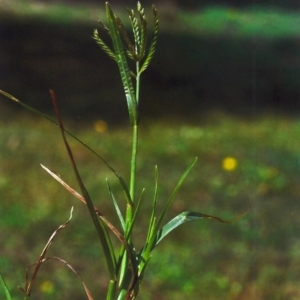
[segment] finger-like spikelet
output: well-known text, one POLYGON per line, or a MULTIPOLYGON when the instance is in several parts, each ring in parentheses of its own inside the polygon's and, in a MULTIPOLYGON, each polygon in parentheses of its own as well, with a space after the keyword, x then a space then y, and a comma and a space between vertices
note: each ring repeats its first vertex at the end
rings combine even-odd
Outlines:
POLYGON ((157 9, 155 5, 153 5, 152 8, 153 13, 154 17, 154 30, 153 37, 149 50, 147 57, 144 62, 140 70, 140 74, 144 71, 145 71, 148 66, 153 58, 155 52, 157 41, 158 32, 158 28, 159 22, 157 9))
POLYGON ((93 37, 92 37, 104 52, 115 61, 117 61, 115 53, 107 46, 99 36, 98 30, 96 28, 93 33, 93 37))

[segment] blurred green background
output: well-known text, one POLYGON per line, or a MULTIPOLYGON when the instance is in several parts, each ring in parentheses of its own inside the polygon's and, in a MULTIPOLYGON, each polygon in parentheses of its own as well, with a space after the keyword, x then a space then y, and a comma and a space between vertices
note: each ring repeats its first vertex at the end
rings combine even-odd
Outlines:
MULTIPOLYGON (((300 95, 299 41, 300 25, 298 1, 162 1, 156 1, 161 17, 161 25, 157 51, 153 62, 142 79, 141 102, 141 145, 138 163, 138 192, 145 186, 146 192, 135 240, 139 248, 143 243, 154 187, 154 165, 158 164, 160 181, 159 202, 163 205, 185 168, 196 155, 199 161, 183 186, 166 220, 185 210, 193 210, 230 219, 249 209, 248 214, 236 223, 225 225, 206 220, 185 225, 174 232, 155 251, 141 290, 140 299, 240 299, 300 299, 299 203, 300 129, 299 115, 300 95)), ((54 89, 60 102, 66 126, 102 155, 127 179, 129 175, 130 137, 125 101, 117 68, 101 51, 91 38, 98 19, 105 21, 104 2, 54 1, 16 1, 3 1, 0 20, 0 88, 47 113, 52 114, 48 89, 54 89)), ((77 187, 57 128, 1 97, 0 106, 0 238, 0 270, 16 300, 23 297, 16 287, 23 284, 26 267, 36 260, 53 231, 68 218, 70 208, 74 204, 74 217, 66 229, 59 233, 48 253, 66 259, 81 274, 96 299, 104 299, 107 281, 106 267, 86 208, 69 194, 40 168, 40 162, 58 173, 67 183, 77 187)), ((116 180, 106 167, 76 142, 71 141, 81 173, 98 207, 112 222, 117 220, 104 182, 107 176, 122 204, 123 196, 116 180)), ((85 299, 83 287, 68 269, 53 260, 43 266, 34 290, 32 299, 85 299)), ((125 21, 126 15, 125 6, 135 7, 135 1, 111 1, 112 6, 125 21)), ((144 1, 146 8, 150 8, 150 1, 144 1)))

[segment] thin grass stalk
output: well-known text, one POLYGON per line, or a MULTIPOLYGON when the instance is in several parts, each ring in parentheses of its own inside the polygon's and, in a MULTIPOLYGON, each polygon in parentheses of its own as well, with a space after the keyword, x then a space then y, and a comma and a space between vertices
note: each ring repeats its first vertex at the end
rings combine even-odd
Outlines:
POLYGON ((7 300, 12 300, 11 296, 10 295, 9 291, 5 282, 1 274, 0 275, 0 284, 1 284, 5 294, 7 300))
POLYGON ((116 266, 116 261, 113 247, 109 236, 102 220, 99 220, 95 211, 94 206, 90 197, 84 185, 78 170, 74 159, 73 154, 69 145, 66 138, 64 128, 62 121, 55 94, 51 89, 50 93, 55 110, 58 120, 60 129, 64 143, 71 161, 76 178, 81 190, 85 200, 91 216, 94 225, 101 243, 104 253, 106 261, 110 275, 110 281, 116 281, 116 276, 115 272, 116 266))
MULTIPOLYGON (((132 152, 131 155, 130 178, 130 194, 132 201, 133 203, 134 201, 135 196, 136 176, 136 166, 138 147, 138 126, 137 124, 133 126, 132 152)), ((133 206, 127 205, 126 224, 128 225, 131 223, 133 206)))
POLYGON ((137 106, 139 102, 140 88, 140 64, 138 60, 136 63, 136 98, 137 106))
POLYGON ((115 298, 116 288, 116 281, 112 280, 109 281, 108 289, 106 297, 106 300, 113 300, 115 298))
POLYGON ((155 218, 157 202, 158 194, 158 169, 156 165, 155 167, 155 181, 154 194, 153 198, 151 214, 149 224, 147 236, 146 241, 147 244, 150 240, 152 235, 153 235, 153 231, 155 226, 156 216, 155 218))

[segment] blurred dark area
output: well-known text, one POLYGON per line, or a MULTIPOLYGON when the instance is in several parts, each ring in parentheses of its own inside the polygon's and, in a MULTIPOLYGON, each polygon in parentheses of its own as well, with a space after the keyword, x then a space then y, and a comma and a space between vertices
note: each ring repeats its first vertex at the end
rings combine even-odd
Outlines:
MULTIPOLYGON (((247 38, 232 36, 218 36, 198 35, 183 31, 163 31, 159 33, 157 51, 149 68, 142 77, 141 101, 140 107, 141 113, 151 118, 162 117, 171 115, 192 117, 209 110, 220 109, 239 114, 249 114, 270 110, 296 114, 300 108, 300 71, 299 48, 300 38, 290 37, 277 39, 247 38)), ((7 17, 0 20, 1 29, 0 34, 1 45, 0 49, 1 89, 10 93, 22 101, 44 111, 52 111, 48 89, 53 89, 57 94, 63 114, 76 118, 102 118, 112 122, 121 122, 127 119, 126 103, 116 64, 104 54, 91 37, 94 29, 99 24, 77 24, 41 22, 34 19, 29 20, 7 17)), ((298 6, 299 1, 260 1, 261 4, 287 5, 291 8, 298 6)), ((176 5, 186 7, 196 5, 206 5, 208 1, 172 1, 176 5)), ((253 5, 254 1, 209 1, 239 6, 249 4, 253 5)), ((15 107, 14 103, 2 99, 0 105, 15 107)), ((126 1, 126 6, 135 5, 135 1, 126 1)), ((111 3, 121 3, 121 1, 111 1, 111 3)))

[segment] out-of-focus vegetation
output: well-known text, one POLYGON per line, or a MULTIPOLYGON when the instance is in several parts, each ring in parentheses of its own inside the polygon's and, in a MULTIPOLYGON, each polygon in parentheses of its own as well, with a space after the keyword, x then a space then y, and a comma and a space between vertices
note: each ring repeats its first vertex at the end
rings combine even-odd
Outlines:
MULTIPOLYGON (((216 3, 212 5, 206 4, 193 11, 185 10, 181 10, 179 6, 169 3, 161 3, 161 7, 158 5, 162 17, 161 24, 162 28, 174 31, 183 31, 186 33, 190 31, 195 34, 202 34, 213 35, 217 34, 234 35, 246 38, 250 36, 274 38, 295 36, 298 35, 300 26, 299 15, 300 11, 285 10, 275 6, 266 6, 265 4, 248 6, 239 8, 230 4, 230 0, 222 5, 216 3)), ((97 3, 65 2, 22 1, 16 0, 4 2, 2 9, 3 18, 8 15, 17 18, 36 18, 44 21, 64 24, 66 23, 81 22, 90 23, 103 18, 104 12, 101 6, 97 3)), ((123 2, 116 6, 117 15, 126 16, 126 12, 123 6, 123 2)), ((124 17, 124 21, 129 23, 128 18, 124 17)))
POLYGON ((216 35, 235 36, 245 38, 253 37, 262 38, 287 38, 296 36, 299 34, 300 26, 300 19, 299 17, 300 11, 292 12, 294 11, 286 11, 268 7, 262 7, 258 6, 258 7, 239 9, 231 7, 207 7, 194 14, 188 13, 182 13, 181 16, 183 23, 188 25, 188 28, 192 28, 199 34, 216 35))
MULTIPOLYGON (((143 299, 256 299, 296 299, 300 296, 298 267, 300 260, 298 233, 300 228, 299 217, 299 167, 300 127, 299 120, 276 116, 258 117, 254 120, 244 120, 220 114, 213 114, 202 119, 167 123, 163 121, 146 123, 142 126, 140 155, 138 161, 139 185, 138 192, 145 186, 146 192, 142 210, 150 209, 153 189, 155 163, 159 168, 159 199, 162 203, 180 176, 182 171, 195 155, 200 159, 179 194, 168 218, 188 208, 230 219, 249 208, 248 214, 239 221, 228 226, 207 221, 191 223, 179 229, 166 241, 155 252, 141 292, 143 299)), ((73 219, 68 227, 57 236, 49 251, 49 255, 58 255, 71 263, 80 273, 86 281, 97 299, 101 298, 106 282, 105 267, 100 248, 90 242, 96 238, 86 207, 74 198, 42 170, 38 164, 44 164, 59 174, 70 184, 76 182, 71 175, 70 166, 56 127, 30 115, 13 115, 8 112, 1 120, 0 148, 1 238, 1 271, 14 297, 18 295, 16 286, 23 284, 25 267, 36 260, 44 244, 55 228, 65 220, 71 206, 75 207, 73 219)), ((125 163, 130 154, 129 131, 125 128, 98 127, 103 121, 94 123, 76 124, 67 121, 68 128, 103 155, 126 179, 129 168, 125 163)), ((96 204, 109 219, 115 220, 113 206, 110 202, 104 179, 109 178, 113 188, 118 190, 118 183, 106 168, 76 142, 71 141, 81 173, 96 204)), ((84 295, 80 284, 68 270, 56 263, 48 262, 42 268, 33 299, 83 299, 84 295)), ((145 220, 140 217, 136 243, 144 239, 145 220)))

